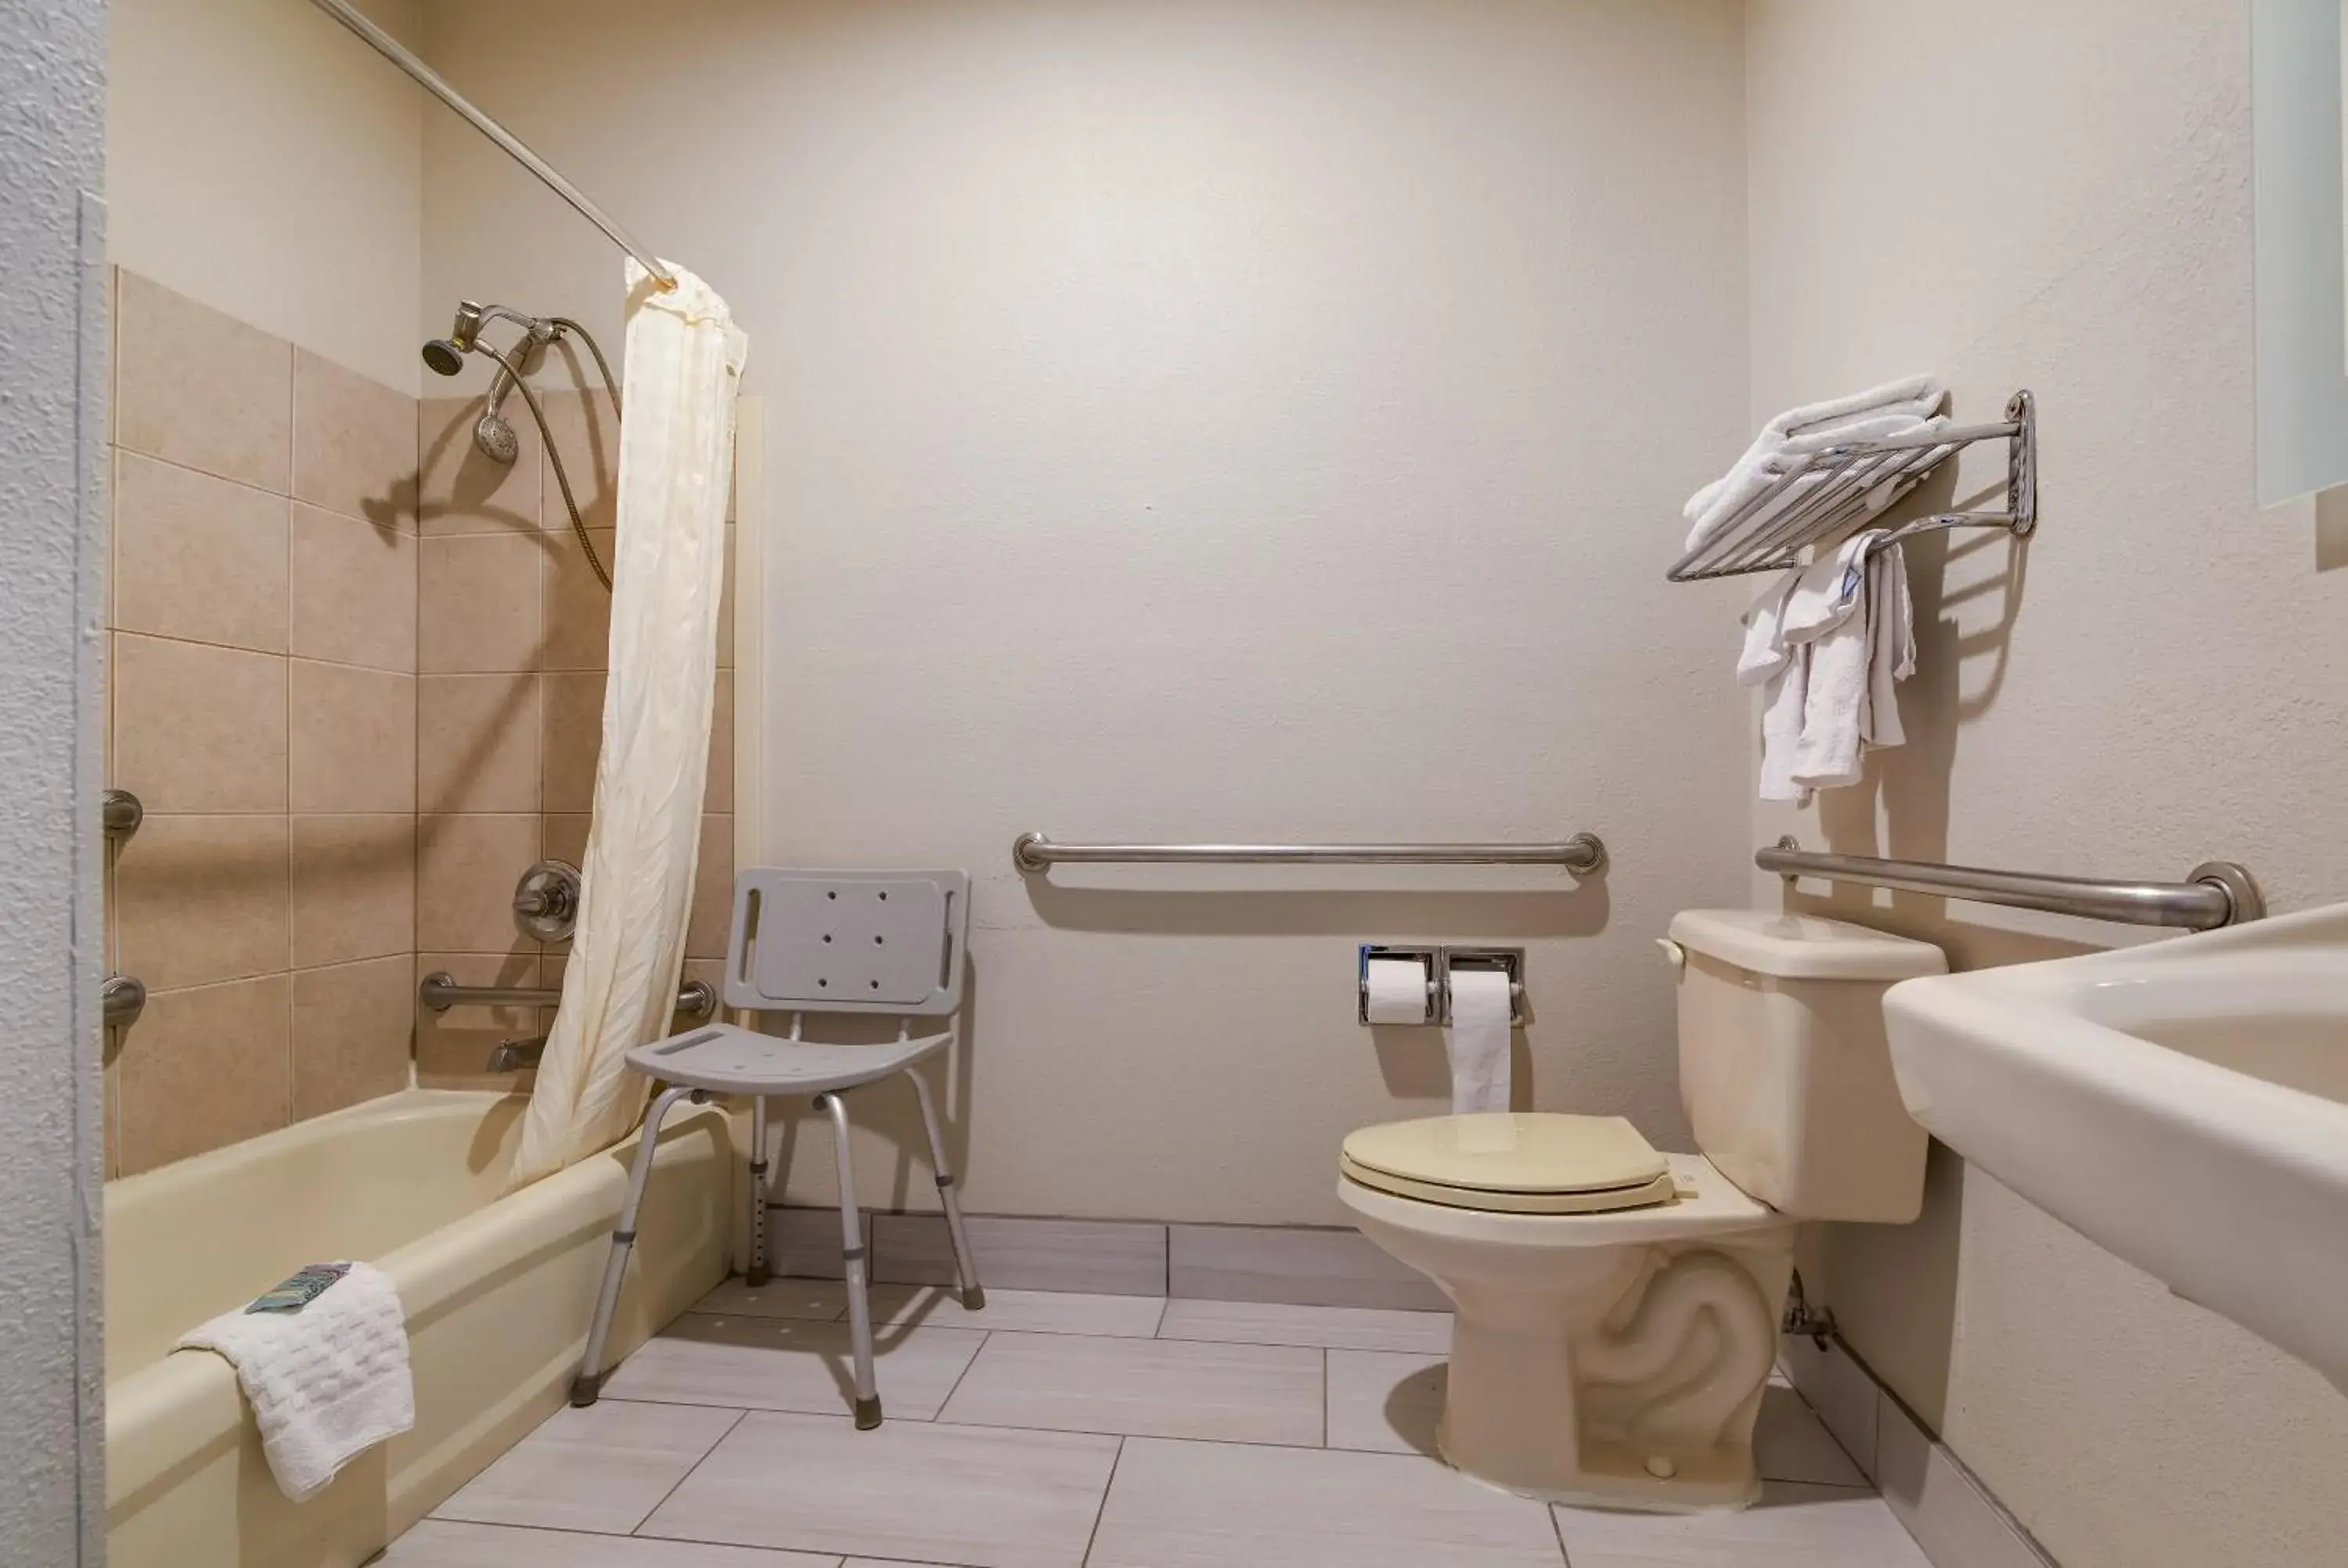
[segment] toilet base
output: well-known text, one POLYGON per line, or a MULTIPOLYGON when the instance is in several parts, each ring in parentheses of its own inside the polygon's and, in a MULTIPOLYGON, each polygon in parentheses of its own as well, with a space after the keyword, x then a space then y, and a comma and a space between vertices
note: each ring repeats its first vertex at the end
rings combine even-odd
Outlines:
POLYGON ((1457 1307, 1437 1451, 1457 1470, 1504 1490, 1540 1500, 1614 1509, 1679 1512, 1746 1508, 1760 1495, 1751 1434, 1776 1350, 1776 1323, 1790 1284, 1794 1225, 1748 1201, 1735 1224, 1709 1225, 1700 1204, 1632 1220, 1626 1216, 1474 1216, 1347 1184, 1344 1195, 1367 1236, 1440 1285, 1457 1307))

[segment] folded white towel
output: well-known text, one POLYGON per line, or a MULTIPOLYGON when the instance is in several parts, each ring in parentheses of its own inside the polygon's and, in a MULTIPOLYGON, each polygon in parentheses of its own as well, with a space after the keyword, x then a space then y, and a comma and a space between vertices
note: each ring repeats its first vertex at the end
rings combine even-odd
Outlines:
POLYGON ((416 1416, 402 1304, 387 1276, 368 1264, 352 1263, 348 1273, 296 1312, 229 1312, 197 1327, 180 1341, 180 1348, 213 1350, 233 1364, 262 1434, 264 1450, 280 1490, 298 1502, 321 1490, 347 1462, 368 1448, 412 1428, 416 1416))
MULTIPOLYGON (((1918 374, 1841 398, 1790 409, 1770 420, 1725 476, 1697 490, 1683 509, 1691 527, 1685 548, 1694 550, 1722 529, 1787 472, 1790 460, 1836 446, 1904 436, 1922 427, 1941 407, 1945 390, 1931 376, 1918 374)), ((1895 492, 1884 486, 1880 498, 1871 497, 1870 514, 1888 503, 1895 492)), ((1793 500, 1799 480, 1772 507, 1793 500)))

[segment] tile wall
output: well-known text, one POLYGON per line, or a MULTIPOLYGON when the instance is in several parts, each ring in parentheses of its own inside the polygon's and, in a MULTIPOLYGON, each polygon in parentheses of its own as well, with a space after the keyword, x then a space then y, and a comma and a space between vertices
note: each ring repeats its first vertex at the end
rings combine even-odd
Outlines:
MULTIPOLYGON (((600 740, 610 600, 579 548, 545 446, 519 397, 505 408, 521 447, 510 467, 487 458, 471 440, 482 398, 427 398, 419 405, 415 436, 421 477, 417 634, 418 843, 416 944, 419 974, 442 968, 467 984, 560 985, 565 948, 518 937, 508 909, 516 876, 541 856, 580 863, 584 854, 600 740)), ((732 871, 732 528, 728 525, 728 582, 719 632, 719 671, 695 904, 688 934, 688 972, 714 981, 723 957, 732 871)), ((608 568, 613 543, 616 427, 607 396, 542 389, 541 401, 590 535, 608 568)), ((485 1059, 501 1038, 541 1032, 551 1020, 514 1009, 458 1009, 422 1020, 416 1045, 419 1082, 440 1087, 504 1086, 527 1081, 527 1074, 488 1075, 485 1059)), ((561 359, 532 371, 533 386, 576 384, 561 359)))
POLYGON ((139 1025, 108 1041, 108 1174, 132 1173, 401 1088, 408 1081, 416 851, 417 582, 415 400, 128 272, 116 275, 107 781, 140 796, 148 816, 108 857, 108 967, 143 979, 151 998, 139 1025))

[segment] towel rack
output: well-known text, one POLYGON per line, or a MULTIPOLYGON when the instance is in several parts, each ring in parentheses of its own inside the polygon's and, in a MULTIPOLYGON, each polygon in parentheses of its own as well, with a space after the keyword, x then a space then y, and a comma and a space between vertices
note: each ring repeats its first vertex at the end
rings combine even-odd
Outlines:
POLYGON ((1014 865, 1024 873, 1040 873, 1059 863, 1246 864, 1493 864, 1562 866, 1578 876, 1592 875, 1605 864, 1604 845, 1593 835, 1581 832, 1560 843, 1434 843, 1372 845, 1077 845, 1056 843, 1040 833, 1021 834, 1013 845, 1014 865))
POLYGON ((1775 570, 1805 563, 1809 548, 1836 541, 1870 515, 1869 497, 1885 486, 1905 487, 1920 480, 1958 451, 1980 442, 2003 439, 2009 444, 2006 510, 1935 513, 1890 529, 1886 543, 1937 529, 1991 527, 2024 538, 2035 528, 2035 429, 2034 395, 2025 389, 2010 397, 2001 422, 1851 444, 1790 458, 1769 487, 1734 513, 1712 537, 1683 557, 1665 575, 1673 583, 1775 570), (1804 485, 1810 493, 1791 497, 1794 488, 1804 485))

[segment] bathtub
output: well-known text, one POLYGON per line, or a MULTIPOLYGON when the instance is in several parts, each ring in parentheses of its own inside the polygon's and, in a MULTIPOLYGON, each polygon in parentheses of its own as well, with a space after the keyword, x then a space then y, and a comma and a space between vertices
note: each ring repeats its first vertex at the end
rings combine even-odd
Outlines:
MULTIPOLYGON (((354 1568, 430 1510, 564 1402, 624 1190, 628 1143, 509 1196, 502 1190, 525 1100, 494 1093, 411 1090, 108 1186, 105 1202, 106 1482, 110 1568, 354 1568), (177 1337, 203 1319, 239 1305, 306 1262, 347 1256, 376 1262, 396 1283, 407 1313, 417 1391, 417 1427, 355 1461, 324 1491, 296 1505, 276 1489, 230 1365, 210 1352, 172 1352, 177 1337)), ((634 1348, 725 1276, 734 1160, 727 1122, 718 1110, 681 1108, 669 1117, 613 1334, 615 1356, 634 1348)))

